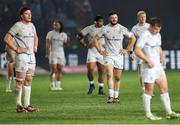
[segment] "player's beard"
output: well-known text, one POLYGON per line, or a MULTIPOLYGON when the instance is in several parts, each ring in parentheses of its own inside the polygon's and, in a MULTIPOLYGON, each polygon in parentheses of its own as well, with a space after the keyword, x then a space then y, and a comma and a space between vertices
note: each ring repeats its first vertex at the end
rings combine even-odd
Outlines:
POLYGON ((118 22, 119 21, 114 22, 112 21, 110 22, 112 26, 116 25, 118 22))

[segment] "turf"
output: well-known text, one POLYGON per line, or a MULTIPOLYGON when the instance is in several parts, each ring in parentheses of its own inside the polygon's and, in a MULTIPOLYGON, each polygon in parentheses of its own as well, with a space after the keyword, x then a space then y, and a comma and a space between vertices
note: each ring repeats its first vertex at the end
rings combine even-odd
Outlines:
MULTIPOLYGON (((159 93, 158 89, 155 89, 155 96, 152 100, 152 111, 159 116, 163 116, 163 119, 159 121, 150 121, 145 119, 142 104, 141 92, 136 72, 123 72, 122 79, 122 83, 120 92, 120 96, 121 102, 118 104, 107 104, 106 99, 107 95, 100 96, 97 93, 98 88, 96 79, 96 90, 92 96, 87 95, 88 86, 88 82, 87 78, 85 74, 80 74, 72 75, 64 74, 62 82, 63 91, 56 92, 52 92, 49 87, 49 76, 35 76, 33 83, 32 90, 32 95, 31 100, 32 104, 40 109, 40 111, 35 113, 15 113, 15 101, 13 93, 5 93, 5 83, 4 85, 5 78, 1 76, 0 79, 0 123, 11 124, 75 124, 133 124, 131 123, 138 124, 180 124, 180 119, 169 120, 165 119, 165 112, 163 108, 160 100, 159 93)), ((180 112, 180 77, 179 79, 180 73, 179 71, 166 71, 169 83, 169 88, 172 106, 175 111, 180 112)), ((106 93, 107 94, 107 85, 105 85, 106 93)), ((94 78, 97 79, 97 74, 94 78)))

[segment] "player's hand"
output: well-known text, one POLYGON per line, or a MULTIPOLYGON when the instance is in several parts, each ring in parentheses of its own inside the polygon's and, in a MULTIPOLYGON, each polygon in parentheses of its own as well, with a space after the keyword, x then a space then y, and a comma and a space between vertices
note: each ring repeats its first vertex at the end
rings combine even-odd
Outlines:
POLYGON ((128 50, 126 49, 120 49, 120 54, 123 54, 121 55, 126 54, 127 54, 128 50))
POLYGON ((130 55, 130 59, 133 60, 137 59, 136 58, 136 56, 134 52, 133 51, 130 55))
POLYGON ((105 51, 101 51, 100 49, 99 53, 103 56, 107 56, 107 52, 105 51))
POLYGON ((166 60, 165 57, 162 57, 160 61, 163 66, 167 65, 166 64, 166 60))
POLYGON ((155 66, 154 61, 153 63, 150 59, 147 63, 149 68, 153 68, 155 66))
POLYGON ((21 53, 25 53, 29 50, 26 48, 19 47, 16 49, 16 53, 20 54, 21 53))

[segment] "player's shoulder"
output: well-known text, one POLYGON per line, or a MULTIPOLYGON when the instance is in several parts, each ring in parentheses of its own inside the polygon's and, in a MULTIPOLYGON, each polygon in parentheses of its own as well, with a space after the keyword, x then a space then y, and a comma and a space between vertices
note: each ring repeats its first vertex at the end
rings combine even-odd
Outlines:
POLYGON ((105 28, 109 28, 110 26, 110 24, 107 24, 103 27, 105 28))
POLYGON ((95 28, 95 25, 93 24, 91 25, 89 25, 84 28, 85 29, 90 29, 95 28))
POLYGON ((150 36, 151 34, 149 30, 144 31, 141 35, 142 36, 150 36))
POLYGON ((52 30, 47 33, 48 34, 53 34, 55 32, 52 30))
POLYGON ((22 26, 22 22, 20 21, 16 22, 13 26, 20 27, 22 26))
POLYGON ((135 24, 132 28, 132 30, 133 30, 137 29, 138 25, 139 24, 135 24))
POLYGON ((117 24, 120 30, 127 31, 128 30, 129 32, 128 28, 120 24, 117 24))
POLYGON ((30 25, 34 27, 36 26, 31 22, 29 22, 29 26, 30 25))
POLYGON ((59 33, 63 36, 67 36, 67 33, 63 32, 59 33))

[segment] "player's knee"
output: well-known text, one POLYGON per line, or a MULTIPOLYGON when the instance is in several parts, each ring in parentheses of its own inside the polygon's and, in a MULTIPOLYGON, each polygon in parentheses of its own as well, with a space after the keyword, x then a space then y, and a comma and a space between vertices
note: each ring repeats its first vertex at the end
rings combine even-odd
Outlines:
POLYGON ((160 88, 160 93, 167 93, 168 92, 168 88, 164 87, 165 88, 160 88))
POLYGON ((57 67, 57 72, 60 73, 62 72, 62 68, 61 67, 57 67))
POLYGON ((21 88, 24 83, 25 80, 22 78, 16 78, 15 90, 17 90, 21 88))
POLYGON ((32 75, 31 74, 27 74, 27 75, 25 79, 24 85, 29 86, 31 85, 32 81, 32 75))
POLYGON ((145 89, 145 93, 148 95, 152 96, 153 94, 153 90, 149 89, 145 89))
POLYGON ((51 75, 52 75, 58 71, 54 68, 52 68, 51 71, 51 75))
POLYGON ((16 78, 16 84, 23 84, 25 80, 24 78, 16 78))
POLYGON ((120 82, 120 77, 119 76, 115 76, 115 80, 116 82, 120 82))
POLYGON ((108 72, 107 77, 107 79, 113 79, 113 74, 109 74, 108 72))
POLYGON ((94 73, 94 68, 88 68, 88 73, 90 74, 94 73))

